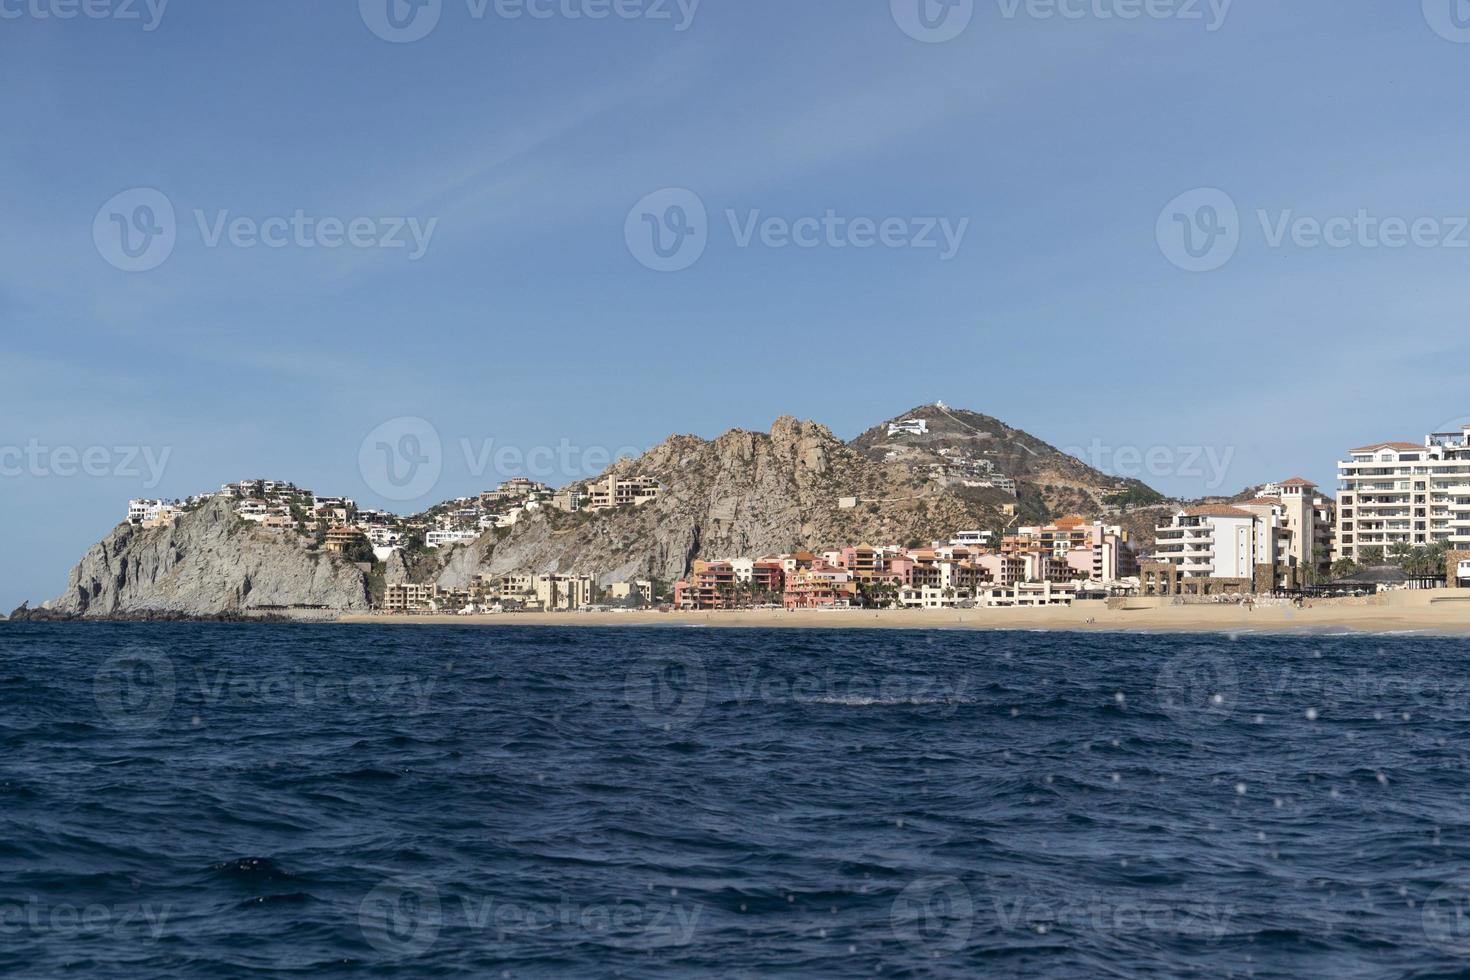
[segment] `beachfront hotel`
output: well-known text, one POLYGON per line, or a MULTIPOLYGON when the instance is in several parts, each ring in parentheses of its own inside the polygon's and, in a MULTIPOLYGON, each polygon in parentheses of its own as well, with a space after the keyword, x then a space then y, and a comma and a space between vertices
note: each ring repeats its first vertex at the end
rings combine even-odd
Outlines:
POLYGON ((1387 554, 1396 544, 1418 549, 1438 542, 1452 549, 1470 549, 1470 423, 1455 431, 1430 433, 1421 444, 1409 442, 1382 442, 1350 449, 1349 458, 1338 463, 1339 484, 1338 517, 1335 558, 1362 563, 1365 549, 1382 548, 1387 554))
POLYGON ((1280 498, 1261 497, 1245 502, 1178 509, 1168 524, 1156 528, 1156 546, 1152 561, 1140 566, 1141 586, 1145 595, 1215 595, 1269 593, 1277 589, 1297 589, 1302 583, 1295 533, 1287 525, 1285 507, 1280 498))

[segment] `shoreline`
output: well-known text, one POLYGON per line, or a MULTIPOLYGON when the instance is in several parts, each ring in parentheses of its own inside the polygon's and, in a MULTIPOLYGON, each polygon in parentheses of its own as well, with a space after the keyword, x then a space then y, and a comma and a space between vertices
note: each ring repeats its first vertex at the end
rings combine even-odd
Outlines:
POLYGON ((1068 607, 953 610, 773 610, 677 612, 510 613, 468 616, 454 615, 344 615, 336 621, 348 625, 416 626, 593 627, 652 627, 741 629, 845 629, 1023 631, 1090 633, 1242 633, 1323 635, 1344 634, 1407 634, 1470 637, 1470 603, 1383 603, 1376 597, 1364 600, 1320 600, 1308 608, 1258 605, 1253 611, 1233 604, 1150 605, 1109 609, 1106 602, 1084 602, 1068 607))

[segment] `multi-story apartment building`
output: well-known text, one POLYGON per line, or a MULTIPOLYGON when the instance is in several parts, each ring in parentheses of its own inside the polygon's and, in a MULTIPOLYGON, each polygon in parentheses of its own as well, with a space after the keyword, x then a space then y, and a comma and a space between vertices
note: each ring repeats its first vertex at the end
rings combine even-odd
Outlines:
POLYGON ((783 603, 787 610, 818 608, 848 608, 854 605, 858 596, 857 584, 846 569, 836 568, 822 564, 815 564, 799 569, 785 579, 783 603))
POLYGON ((1179 510, 1168 524, 1157 528, 1154 561, 1141 566, 1144 593, 1150 594, 1216 594, 1268 592, 1299 587, 1301 581, 1294 533, 1286 525, 1285 507, 1278 498, 1260 498, 1232 505, 1212 505, 1179 510))
POLYGON ((1281 503, 1285 525, 1293 534, 1291 554, 1301 568, 1323 568, 1332 561, 1336 503, 1319 492, 1316 484, 1299 477, 1289 479, 1265 485, 1261 491, 1261 497, 1275 499, 1281 503))
POLYGON ((383 611, 392 614, 404 614, 415 611, 427 610, 438 593, 437 587, 431 584, 397 583, 386 586, 383 611))
POLYGON ((336 527, 328 530, 325 535, 324 546, 327 551, 336 554, 342 554, 349 546, 366 539, 362 531, 355 527, 336 527))
POLYGON ((546 573, 537 575, 524 574, 501 577, 499 592, 501 601, 527 607, 538 607, 544 611, 567 611, 586 607, 592 603, 595 581, 589 576, 562 575, 546 573))
POLYGON ((651 479, 639 477, 628 479, 619 479, 615 476, 610 476, 606 480, 590 484, 587 508, 593 511, 599 511, 627 505, 641 506, 657 498, 660 491, 659 483, 651 479))
POLYGON ((716 561, 695 560, 689 577, 676 582, 674 586, 675 605, 680 608, 704 610, 734 608, 756 602, 758 596, 774 597, 784 591, 784 574, 780 560, 756 560, 747 558, 716 561))
MULTIPOLYGON (((1071 571, 1096 582, 1112 582, 1137 575, 1138 569, 1137 560, 1127 534, 1121 527, 1070 515, 1045 526, 1022 527, 1003 537, 1000 552, 1009 555, 1036 553, 1047 555, 1067 565, 1071 571)), ((1041 575, 1037 580, 1057 579, 1058 575, 1041 575)))
POLYGON ((1429 433, 1422 444, 1406 442, 1385 442, 1350 449, 1349 459, 1338 463, 1339 487, 1335 557, 1361 563, 1365 548, 1382 548, 1386 552, 1399 543, 1414 549, 1439 542, 1453 549, 1470 549, 1470 424, 1455 432, 1429 433))

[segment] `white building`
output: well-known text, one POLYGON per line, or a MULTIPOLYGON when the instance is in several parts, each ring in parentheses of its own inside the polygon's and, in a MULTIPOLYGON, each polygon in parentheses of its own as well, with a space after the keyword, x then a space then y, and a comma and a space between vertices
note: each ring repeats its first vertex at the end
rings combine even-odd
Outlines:
POLYGON ((950 540, 951 545, 979 548, 986 547, 989 543, 992 536, 990 532, 977 530, 958 531, 950 540))
POLYGON ((1408 442, 1384 442, 1351 449, 1348 460, 1338 463, 1339 489, 1336 549, 1334 555, 1361 563, 1364 548, 1383 548, 1386 554, 1397 543, 1417 548, 1440 542, 1455 550, 1470 549, 1470 424, 1457 431, 1428 434, 1422 445, 1408 442))
MULTIPOLYGON (((1288 568, 1295 566, 1292 532, 1286 527, 1283 504, 1276 498, 1259 498, 1242 504, 1205 506, 1183 509, 1176 513, 1169 524, 1156 529, 1155 561, 1175 565, 1182 579, 1233 580, 1254 590, 1257 567, 1288 568)), ((1282 580, 1280 570, 1273 573, 1272 586, 1296 584, 1282 580)))
POLYGON ((466 530, 453 529, 449 530, 435 530, 427 533, 425 543, 428 548, 437 549, 443 546, 472 542, 478 539, 481 533, 477 530, 466 530))
POLYGON ((888 428, 888 435, 892 436, 905 434, 912 435, 923 435, 928 433, 928 421, 915 419, 907 419, 899 422, 889 423, 888 428))

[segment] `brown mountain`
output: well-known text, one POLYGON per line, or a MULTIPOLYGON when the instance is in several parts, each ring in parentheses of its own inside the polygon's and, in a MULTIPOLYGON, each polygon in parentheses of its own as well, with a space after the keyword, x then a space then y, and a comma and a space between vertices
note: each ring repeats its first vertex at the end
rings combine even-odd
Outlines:
POLYGON ((850 445, 873 460, 902 465, 923 481, 941 486, 961 498, 995 506, 1015 502, 1021 521, 1043 521, 1074 513, 1095 518, 1114 511, 1119 504, 1138 506, 1161 502, 1164 497, 1140 481, 1109 476, 1028 433, 989 416, 936 404, 919 407, 861 433, 850 445))

